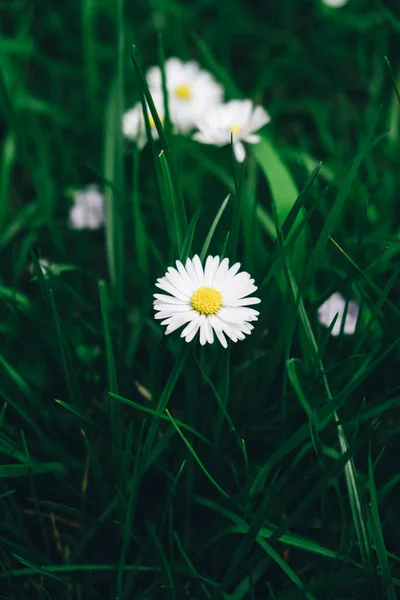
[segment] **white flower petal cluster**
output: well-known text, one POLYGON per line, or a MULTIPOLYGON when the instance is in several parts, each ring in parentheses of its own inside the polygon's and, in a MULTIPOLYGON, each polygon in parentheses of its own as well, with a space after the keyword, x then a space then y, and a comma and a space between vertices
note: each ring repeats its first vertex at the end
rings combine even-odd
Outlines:
POLYGON ((184 326, 181 336, 189 343, 199 331, 200 344, 213 343, 215 335, 223 347, 227 347, 227 337, 236 342, 245 338, 254 328, 251 323, 258 319, 259 312, 249 307, 260 302, 258 297, 249 297, 257 288, 254 281, 246 271, 239 272, 240 262, 229 267, 229 258, 221 259, 217 256, 207 256, 204 267, 196 254, 192 259, 187 259, 184 266, 181 261, 176 261, 176 267, 169 267, 164 276, 157 280, 156 286, 166 293, 154 295, 155 318, 161 320, 161 324, 166 326, 166 335, 184 326))
MULTIPOLYGON (((222 146, 230 144, 233 136, 235 157, 241 163, 245 158, 245 143, 259 143, 260 137, 255 133, 270 121, 270 115, 260 106, 256 106, 249 100, 233 100, 223 104, 224 89, 211 74, 203 69, 194 61, 184 62, 172 56, 164 64, 170 118, 174 131, 188 136, 196 129, 192 138, 202 143, 222 146)), ((125 137, 136 141, 141 150, 146 143, 147 139, 142 108, 140 102, 124 114, 122 126, 125 137)), ((164 121, 164 104, 161 68, 156 66, 149 69, 146 75, 147 82, 160 119, 164 121)), ((158 136, 151 114, 149 113, 152 137, 157 140, 158 136)))
MULTIPOLYGON (((329 328, 337 314, 338 316, 331 333, 334 336, 338 336, 340 333, 345 312, 346 302, 342 295, 338 293, 334 293, 318 308, 318 317, 321 324, 329 328)), ((355 331, 359 314, 359 306, 357 302, 353 301, 348 302, 346 317, 343 330, 345 334, 352 335, 355 331)))
POLYGON ((104 196, 101 194, 96 185, 90 185, 86 188, 75 192, 73 198, 74 203, 71 209, 69 217, 69 226, 73 229, 90 229, 94 230, 100 228, 104 222, 104 196))
MULTIPOLYGON (((224 92, 223 88, 210 73, 204 70, 194 61, 183 62, 173 56, 165 62, 165 75, 171 121, 176 127, 179 132, 186 133, 193 129, 196 121, 204 115, 209 109, 222 101, 224 92)), ((151 93, 162 96, 162 76, 161 69, 157 66, 149 69, 146 76, 151 93)))
POLYGON ((322 0, 322 3, 330 7, 339 8, 347 4, 349 0, 322 0))
POLYGON ((249 100, 234 100, 211 108, 197 123, 198 131, 192 137, 199 142, 207 144, 213 144, 219 146, 230 144, 232 138, 235 156, 238 162, 243 162, 245 158, 245 149, 243 142, 254 144, 260 142, 260 137, 255 133, 270 121, 270 115, 260 106, 256 106, 249 100))
MULTIPOLYGON (((144 147, 147 141, 147 137, 142 104, 139 102, 132 108, 123 115, 123 120, 122 127, 124 136, 135 141, 140 149, 144 147)), ((156 110, 161 122, 164 122, 164 106, 162 93, 160 94, 153 92, 152 97, 156 110)), ((151 130, 152 139, 158 139, 159 136, 152 116, 148 107, 147 109, 148 118, 151 130)))
MULTIPOLYGON (((48 259, 44 258, 38 258, 38 262, 42 272, 45 278, 48 278, 50 274, 52 274, 56 271, 57 271, 59 265, 55 263, 49 261, 48 259)), ((33 263, 32 262, 29 266, 29 271, 31 275, 35 275, 35 268, 33 263)))

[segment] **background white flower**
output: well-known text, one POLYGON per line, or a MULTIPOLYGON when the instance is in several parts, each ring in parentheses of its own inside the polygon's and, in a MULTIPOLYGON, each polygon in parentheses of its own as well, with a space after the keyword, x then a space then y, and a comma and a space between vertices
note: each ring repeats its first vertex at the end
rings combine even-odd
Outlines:
MULTIPOLYGON (((45 278, 50 276, 49 275, 53 272, 57 270, 58 266, 58 265, 49 261, 48 259, 44 258, 38 258, 38 262, 42 272, 45 278)), ((35 268, 33 263, 30 263, 29 267, 29 271, 31 275, 35 275, 35 268)))
POLYGON ((76 191, 74 194, 74 203, 71 209, 69 217, 69 224, 72 229, 82 229, 86 228, 91 229, 98 229, 104 222, 104 196, 99 191, 97 185, 90 185, 85 189, 76 191))
MULTIPOLYGON (((346 303, 345 299, 338 293, 334 293, 318 308, 318 317, 321 324, 327 327, 329 327, 337 314, 339 314, 331 333, 334 336, 338 336, 340 332, 342 325, 346 303)), ((359 314, 359 305, 354 301, 349 301, 343 330, 345 334, 354 334, 359 314)))
MULTIPOLYGON (((124 136, 135 141, 141 150, 147 142, 147 137, 142 106, 141 102, 138 102, 134 107, 129 110, 123 115, 122 126, 124 136)), ((159 117, 162 123, 164 119, 164 107, 162 94, 152 92, 152 98, 156 108, 159 117)), ((154 139, 158 139, 159 136, 152 116, 148 108, 148 116, 152 137, 154 139)))
POLYGON ((235 157, 239 162, 243 162, 245 158, 245 150, 243 142, 252 143, 258 143, 260 140, 260 136, 254 133, 270 121, 270 115, 260 106, 256 106, 249 100, 232 100, 232 101, 216 106, 210 108, 201 120, 197 121, 198 132, 194 133, 193 138, 198 142, 220 146, 230 144, 232 135, 233 140, 235 157))
POLYGON ((248 272, 239 272, 240 263, 236 263, 229 269, 229 261, 226 257, 221 261, 219 257, 208 256, 204 269, 198 256, 194 255, 193 259, 188 258, 184 266, 180 261, 176 261, 176 268, 169 267, 164 277, 158 279, 155 285, 168 294, 154 294, 155 319, 162 319, 161 324, 167 326, 165 333, 168 334, 185 325, 181 335, 189 343, 199 331, 201 344, 213 343, 215 333, 223 348, 227 347, 226 335, 234 342, 245 339, 245 334, 250 334, 253 328, 250 322, 258 319, 259 312, 248 307, 261 301, 255 297, 247 297, 257 289, 248 272))
POLYGON ((338 8, 343 6, 347 4, 349 0, 322 0, 322 3, 328 6, 338 8))
MULTIPOLYGON (((194 127, 196 121, 204 115, 211 106, 218 104, 222 101, 224 91, 222 87, 209 72, 202 70, 195 61, 183 62, 177 58, 173 57, 165 61, 165 74, 169 103, 170 119, 180 132, 185 133, 194 127)), ((162 77, 160 68, 156 66, 149 69, 146 77, 151 93, 162 95, 162 77)))

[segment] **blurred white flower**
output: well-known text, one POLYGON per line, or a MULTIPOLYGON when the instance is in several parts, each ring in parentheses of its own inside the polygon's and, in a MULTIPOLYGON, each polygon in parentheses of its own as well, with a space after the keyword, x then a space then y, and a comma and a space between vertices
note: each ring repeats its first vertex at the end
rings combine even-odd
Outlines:
MULTIPOLYGON (((44 258, 38 258, 38 262, 40 266, 42 272, 45 278, 50 276, 49 275, 51 274, 58 269, 58 265, 49 261, 48 259, 44 258)), ((35 275, 35 270, 34 265, 32 262, 29 266, 29 271, 31 275, 35 275)))
POLYGON ((243 162, 246 154, 243 142, 254 144, 260 142, 260 136, 254 133, 267 124, 270 120, 269 114, 260 106, 256 106, 249 100, 233 100, 226 103, 211 107, 206 113, 196 124, 199 130, 198 132, 194 133, 193 138, 198 142, 220 146, 230 144, 232 135, 235 157, 239 162, 243 162))
POLYGON ((347 4, 349 0, 322 0, 322 3, 326 5, 331 7, 338 8, 343 6, 347 4))
MULTIPOLYGON (((346 304, 345 299, 338 293, 334 293, 318 308, 318 317, 321 324, 329 328, 336 315, 338 315, 337 319, 331 333, 334 336, 338 336, 341 330, 346 304)), ((359 305, 354 301, 349 301, 348 303, 345 323, 343 328, 344 333, 349 335, 354 334, 359 314, 359 305)))
POLYGON ((91 185, 84 189, 74 192, 74 203, 71 209, 69 217, 69 226, 74 229, 97 229, 103 225, 104 221, 104 196, 101 194, 96 185, 91 185))
MULTIPOLYGON (((197 120, 207 113, 211 106, 218 104, 222 101, 224 91, 222 87, 209 72, 202 70, 195 61, 183 62, 173 57, 165 61, 165 73, 171 121, 179 131, 185 133, 194 127, 197 120)), ((162 95, 162 76, 160 67, 156 66, 149 69, 146 77, 151 93, 162 95)))
POLYGON ((254 327, 250 322, 258 319, 259 312, 248 307, 261 301, 256 297, 246 297, 258 289, 246 271, 238 273, 241 263, 236 263, 229 269, 229 259, 208 256, 204 269, 198 256, 194 255, 193 259, 188 258, 184 266, 180 261, 176 261, 176 268, 169 267, 164 277, 158 279, 155 285, 168 294, 154 294, 155 319, 162 319, 161 324, 167 326, 165 333, 169 334, 186 324, 180 335, 189 343, 200 331, 200 344, 213 343, 215 333, 223 348, 227 347, 226 335, 234 342, 245 339, 245 334, 250 334, 254 327))
MULTIPOLYGON (((139 102, 132 108, 123 115, 122 126, 124 136, 135 141, 141 150, 147 142, 147 138, 144 118, 142 104, 139 102)), ((162 123, 164 120, 164 107, 162 94, 152 91, 152 98, 156 108, 157 113, 162 123)), ((147 113, 153 139, 158 139, 158 133, 152 116, 148 108, 147 113)))

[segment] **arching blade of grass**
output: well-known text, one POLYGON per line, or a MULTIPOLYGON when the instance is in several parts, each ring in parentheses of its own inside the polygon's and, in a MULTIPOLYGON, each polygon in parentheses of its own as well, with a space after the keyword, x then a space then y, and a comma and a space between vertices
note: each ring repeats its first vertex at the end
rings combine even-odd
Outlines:
MULTIPOLYGON (((364 564, 369 573, 373 573, 372 545, 368 533, 366 521, 365 507, 362 498, 359 487, 358 476, 352 455, 350 455, 349 459, 344 466, 344 471, 353 519, 362 558, 364 564)), ((317 343, 298 288, 288 265, 286 265, 287 272, 289 279, 293 295, 293 302, 298 302, 299 318, 304 336, 307 343, 307 350, 311 360, 319 371, 328 403, 332 405, 333 399, 332 394, 320 355, 317 343)), ((335 410, 332 410, 332 415, 337 427, 338 439, 342 455, 346 455, 349 451, 349 447, 344 429, 335 410)))
POLYGON ((206 597, 210 600, 212 600, 212 597, 205 584, 200 577, 193 563, 190 559, 180 540, 176 530, 174 530, 173 533, 174 538, 177 545, 180 553, 183 559, 186 563, 191 572, 198 582, 199 585, 203 591, 206 597))
POLYGON ((176 199, 176 188, 173 183, 172 177, 167 159, 164 151, 161 151, 159 158, 163 180, 163 197, 166 205, 165 210, 167 226, 169 222, 170 237, 173 247, 173 254, 176 256, 181 253, 183 245, 183 233, 179 219, 179 214, 176 209, 178 205, 176 199))
MULTIPOLYGON (((121 402, 139 411, 153 416, 165 421, 170 422, 170 420, 165 414, 153 409, 122 397, 113 393, 108 394, 120 402, 121 402)), ((174 420, 181 428, 186 430, 194 435, 203 441, 209 444, 211 444, 203 435, 199 433, 193 428, 179 420, 174 420)))
POLYGON ((51 473, 60 476, 65 476, 67 471, 64 465, 59 462, 44 462, 42 463, 18 464, 13 464, 0 466, 0 479, 12 477, 20 477, 32 474, 42 474, 51 473))
POLYGON ((178 173, 176 167, 173 156, 172 149, 159 117, 153 100, 145 77, 139 62, 136 46, 132 46, 131 57, 144 95, 160 139, 161 146, 164 151, 175 193, 174 197, 176 201, 175 209, 179 225, 179 237, 182 241, 187 231, 187 221, 186 210, 178 173))
POLYGON ((3 231, 5 218, 7 214, 9 206, 9 197, 12 171, 16 155, 16 137, 14 132, 10 132, 4 139, 2 149, 0 163, 0 231, 3 231))
MULTIPOLYGON (((268 555, 294 584, 302 591, 305 596, 311 600, 315 600, 315 598, 307 589, 298 576, 279 554, 266 540, 269 535, 261 535, 261 530, 260 533, 256 536, 255 541, 268 555)), ((247 535, 250 529, 245 521, 230 511, 218 506, 216 503, 205 499, 198 499, 199 502, 204 505, 219 511, 222 514, 239 524, 231 530, 247 535)), ((289 539, 294 536, 287 535, 288 540, 289 539)), ((336 557, 336 553, 332 554, 336 557)), ((235 596, 231 596, 233 599, 235 596)))
POLYGON ((86 89, 89 106, 94 106, 99 87, 99 74, 97 62, 96 51, 95 26, 96 18, 96 0, 83 0, 81 5, 82 13, 82 32, 83 52, 85 71, 85 79, 86 89))
POLYGON ((137 265, 145 281, 148 281, 149 264, 147 237, 141 204, 141 199, 139 185, 140 153, 139 149, 135 148, 133 155, 133 176, 132 197, 134 244, 137 257, 137 265))
POLYGON ((370 498, 370 503, 368 507, 368 516, 369 526, 374 544, 379 565, 381 570, 383 587, 386 594, 387 600, 396 600, 397 596, 393 585, 391 571, 389 564, 387 551, 385 546, 385 542, 379 512, 376 488, 374 478, 374 469, 370 452, 368 463, 368 483, 370 498))
MULTIPOLYGON (((99 288, 101 309, 106 347, 107 366, 108 376, 109 391, 115 394, 118 394, 118 386, 116 369, 113 346, 111 335, 109 317, 109 306, 106 285, 104 281, 99 281, 99 288)), ((120 409, 119 405, 111 396, 110 407, 110 413, 111 429, 114 441, 117 449, 122 449, 122 427, 120 409)))
POLYGON ((217 62, 207 44, 198 34, 191 30, 190 34, 197 46, 203 58, 206 65, 214 74, 216 78, 224 87, 228 95, 235 97, 241 97, 241 90, 237 87, 228 70, 224 68, 217 62))
POLYGON ((174 427, 181 438, 189 450, 194 459, 197 463, 207 478, 218 491, 221 494, 226 498, 229 498, 228 494, 223 490, 211 475, 203 464, 201 460, 190 443, 185 436, 177 423, 172 416, 168 409, 164 409, 174 427))
MULTIPOLYGON (((282 227, 290 212, 295 204, 299 194, 297 187, 291 174, 270 141, 264 136, 261 141, 255 146, 252 151, 266 178, 270 189, 272 198, 280 227, 282 227)), ((292 249, 288 253, 290 262, 294 272, 299 277, 303 272, 306 255, 306 240, 305 231, 303 230, 294 244, 292 249)), ((302 207, 295 221, 296 225, 300 224, 305 215, 302 207)))
POLYGON ((122 163, 123 157, 122 119, 123 101, 121 97, 121 81, 117 78, 112 87, 107 108, 105 122, 104 153, 104 178, 106 182, 105 193, 105 225, 107 258, 109 275, 113 293, 113 300, 121 307, 123 300, 124 262, 123 221, 122 214, 124 182, 123 177, 123 167, 122 163))
MULTIPOLYGON (((163 413, 165 410, 189 355, 190 349, 191 348, 183 346, 180 353, 175 360, 175 364, 164 386, 156 407, 156 412, 163 413)), ((156 438, 159 427, 159 422, 157 418, 155 418, 150 426, 143 449, 143 462, 146 464, 153 447, 154 442, 156 438)))
POLYGON ((184 262, 191 254, 192 246, 194 235, 198 222, 201 212, 201 206, 199 206, 192 218, 189 224, 183 244, 181 253, 179 259, 184 262))
POLYGON ((336 227, 342 214, 345 203, 348 197, 359 168, 370 149, 378 122, 380 115, 380 111, 373 121, 369 134, 362 143, 358 152, 350 168, 339 187, 338 192, 327 217, 324 223, 319 237, 312 254, 312 259, 311 268, 316 270, 321 263, 329 239, 336 227))
POLYGON ((200 253, 200 261, 204 261, 207 255, 208 250, 214 235, 216 229, 226 207, 230 199, 230 194, 228 194, 222 203, 212 223, 209 231, 207 235, 200 253))
MULTIPOLYGON (((134 526, 134 519, 140 488, 140 460, 144 429, 144 424, 143 422, 140 432, 139 438, 136 444, 133 472, 126 487, 127 491, 127 503, 125 511, 125 519, 123 531, 123 535, 117 581, 118 596, 122 598, 124 593, 126 597, 126 591, 124 588, 124 569, 126 562, 126 558, 131 540, 131 536, 134 526)), ((125 452, 128 466, 131 460, 132 446, 132 435, 130 435, 131 442, 126 445, 125 452)))
MULTIPOLYGON (((261 279, 260 290, 265 288, 279 269, 281 269, 285 254, 281 247, 292 249, 296 241, 307 225, 309 214, 304 218, 299 219, 298 216, 303 211, 303 207, 306 200, 319 171, 319 166, 317 166, 310 176, 305 186, 301 191, 285 220, 282 226, 282 233, 280 242, 277 238, 277 230, 272 219, 273 237, 275 241, 272 251, 263 269, 264 277, 261 279)), ((268 230, 268 225, 266 222, 264 229, 268 230)))

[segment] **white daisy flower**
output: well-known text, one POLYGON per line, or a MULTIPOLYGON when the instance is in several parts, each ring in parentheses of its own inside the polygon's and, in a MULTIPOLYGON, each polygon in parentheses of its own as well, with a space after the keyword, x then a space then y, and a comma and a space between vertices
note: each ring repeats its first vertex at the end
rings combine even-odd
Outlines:
POLYGON ((69 217, 69 226, 73 229, 98 229, 104 222, 104 197, 99 191, 96 185, 90 185, 85 189, 79 190, 74 193, 74 204, 71 209, 69 217))
MULTIPOLYGON (((218 104, 222 101, 224 91, 221 85, 217 83, 210 73, 201 69, 195 61, 183 62, 177 58, 171 57, 165 63, 165 69, 166 85, 168 94, 170 115, 172 121, 179 131, 185 133, 195 126, 195 122, 205 114, 211 106, 218 104)), ((162 94, 162 76, 160 67, 156 66, 149 69, 146 77, 151 93, 162 94)))
POLYGON ((232 100, 232 101, 210 108, 204 116, 196 124, 199 130, 193 135, 193 139, 202 143, 223 146, 231 143, 231 137, 232 135, 235 156, 238 162, 243 162, 245 158, 245 148, 242 142, 253 143, 258 143, 261 137, 253 132, 257 131, 271 120, 269 114, 260 106, 254 106, 251 100, 232 100))
MULTIPOLYGON (((336 315, 338 315, 337 319, 331 333, 334 336, 338 336, 341 330, 346 304, 345 299, 338 293, 334 293, 318 308, 318 317, 321 324, 329 328, 336 315)), ((349 301, 348 304, 345 322, 343 332, 349 335, 354 334, 359 314, 359 305, 354 301, 349 301)))
MULTIPOLYGON (((147 137, 144 116, 141 101, 123 115, 122 126, 124 136, 136 142, 140 150, 147 144, 147 137)), ((164 106, 162 94, 157 94, 156 92, 152 92, 152 98, 156 108, 156 110, 161 122, 164 122, 164 106)), ((154 120, 148 107, 147 113, 153 139, 158 139, 159 136, 155 124, 154 120)))
POLYGON ((330 7, 339 8, 347 4, 349 0, 322 0, 322 3, 330 7))
POLYGON ((169 267, 164 277, 157 280, 156 286, 168 294, 154 294, 155 319, 162 319, 161 325, 167 325, 165 333, 168 334, 185 325, 180 335, 189 343, 200 330, 200 344, 213 343, 215 333, 223 348, 227 347, 226 335, 234 342, 245 339, 245 334, 250 334, 254 327, 250 322, 258 320, 259 312, 248 306, 261 302, 258 297, 247 297, 257 289, 248 272, 239 272, 240 263, 236 263, 229 269, 229 259, 209 256, 206 260, 204 269, 198 256, 194 255, 193 259, 188 258, 184 266, 180 261, 176 261, 176 268, 169 267))

